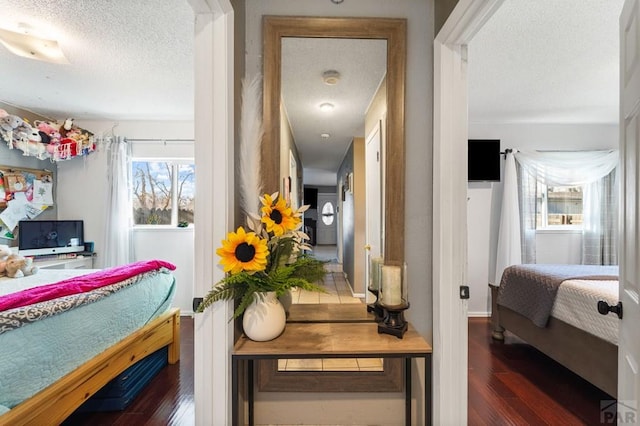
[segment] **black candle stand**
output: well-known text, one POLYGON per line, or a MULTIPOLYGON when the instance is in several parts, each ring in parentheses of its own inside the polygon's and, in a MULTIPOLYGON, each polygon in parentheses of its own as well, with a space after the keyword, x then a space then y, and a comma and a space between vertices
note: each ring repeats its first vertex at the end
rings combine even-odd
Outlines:
POLYGON ((376 299, 373 303, 367 305, 367 312, 373 312, 375 317, 375 322, 380 323, 384 318, 384 311, 378 300, 379 290, 370 288, 369 286, 368 291, 375 295, 376 299))
POLYGON ((383 333, 393 335, 401 339, 408 328, 408 324, 404 318, 404 311, 410 307, 408 301, 406 304, 395 306, 381 306, 384 312, 384 316, 382 321, 378 323, 378 333, 383 333))

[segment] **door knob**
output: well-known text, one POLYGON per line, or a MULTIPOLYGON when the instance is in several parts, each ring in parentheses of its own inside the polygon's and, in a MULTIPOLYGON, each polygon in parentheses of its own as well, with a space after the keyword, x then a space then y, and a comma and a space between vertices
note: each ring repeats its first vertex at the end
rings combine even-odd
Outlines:
POLYGON ((622 302, 619 302, 615 305, 609 305, 606 301, 600 300, 597 305, 598 311, 601 315, 606 315, 610 312, 616 313, 620 320, 623 318, 623 313, 622 302))

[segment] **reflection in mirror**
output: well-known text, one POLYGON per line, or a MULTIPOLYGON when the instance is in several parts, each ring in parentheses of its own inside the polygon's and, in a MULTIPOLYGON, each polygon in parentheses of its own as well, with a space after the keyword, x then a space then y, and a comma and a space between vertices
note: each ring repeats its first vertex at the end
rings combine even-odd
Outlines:
MULTIPOLYGON (((386 108, 386 94, 382 93, 386 72, 387 52, 387 40, 343 38, 317 38, 287 37, 281 41, 281 96, 282 102, 281 153, 288 152, 299 159, 302 169, 301 176, 281 176, 298 182, 298 188, 317 190, 317 208, 311 208, 304 214, 305 230, 315 237, 316 256, 344 265, 344 272, 355 296, 364 297, 366 293, 367 255, 381 256, 380 238, 370 241, 366 232, 367 223, 381 224, 381 201, 376 202, 377 212, 367 208, 370 200, 365 197, 365 187, 374 183, 377 188, 376 199, 381 200, 381 186, 373 180, 381 178, 380 146, 373 148, 376 152, 369 156, 374 164, 367 164, 365 149, 373 145, 365 144, 365 136, 378 121, 384 119, 386 108), (370 180, 366 180, 366 171, 376 166, 378 171, 370 180), (364 249, 365 245, 370 248, 368 254, 364 249)), ((369 235, 382 235, 379 227, 369 235)))
MULTIPOLYGON (((298 293, 293 295, 293 303, 356 303, 362 306, 362 315, 366 315, 367 257, 384 255, 387 260, 403 260, 404 150, 404 90, 406 21, 398 19, 273 17, 264 18, 264 103, 263 186, 278 189, 305 204, 317 204, 316 209, 305 214, 305 227, 315 245, 314 252, 317 257, 329 260, 328 295, 298 293), (334 226, 335 244, 323 245, 323 226, 334 226), (315 194, 307 188, 317 190, 318 199, 307 200, 303 194, 315 194), (297 176, 291 166, 294 161, 297 165, 297 176), (322 196, 329 198, 334 203, 323 202, 322 196), (375 229, 367 235, 367 224, 375 229)), ((364 371, 387 368, 387 360, 368 360, 361 366, 355 358, 349 361, 349 370, 364 371)), ((281 360, 275 370, 282 371, 299 368, 295 360, 281 360)), ((347 364, 326 366, 332 370, 347 368, 347 364)))

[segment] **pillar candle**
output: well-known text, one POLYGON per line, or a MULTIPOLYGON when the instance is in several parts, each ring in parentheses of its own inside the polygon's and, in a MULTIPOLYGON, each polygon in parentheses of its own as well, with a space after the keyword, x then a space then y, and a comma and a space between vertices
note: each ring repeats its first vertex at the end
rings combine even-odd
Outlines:
POLYGON ((371 289, 374 290, 380 290, 380 279, 381 281, 380 272, 380 268, 383 262, 382 258, 378 257, 370 258, 370 267, 371 289))
POLYGON ((402 279, 401 268, 397 266, 386 265, 382 267, 382 304, 390 306, 402 305, 402 279))

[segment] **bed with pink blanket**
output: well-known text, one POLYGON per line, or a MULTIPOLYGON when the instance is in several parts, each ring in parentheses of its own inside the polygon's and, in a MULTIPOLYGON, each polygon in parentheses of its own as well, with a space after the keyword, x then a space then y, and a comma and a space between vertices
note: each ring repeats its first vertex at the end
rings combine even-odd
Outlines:
POLYGON ((102 270, 40 270, 38 274, 16 279, 0 278, 0 424, 50 424, 59 423, 111 379, 134 363, 164 346, 170 345, 169 362, 175 363, 179 356, 179 311, 170 309, 175 290, 175 279, 171 271, 175 268, 172 264, 158 260, 149 260, 102 270))

